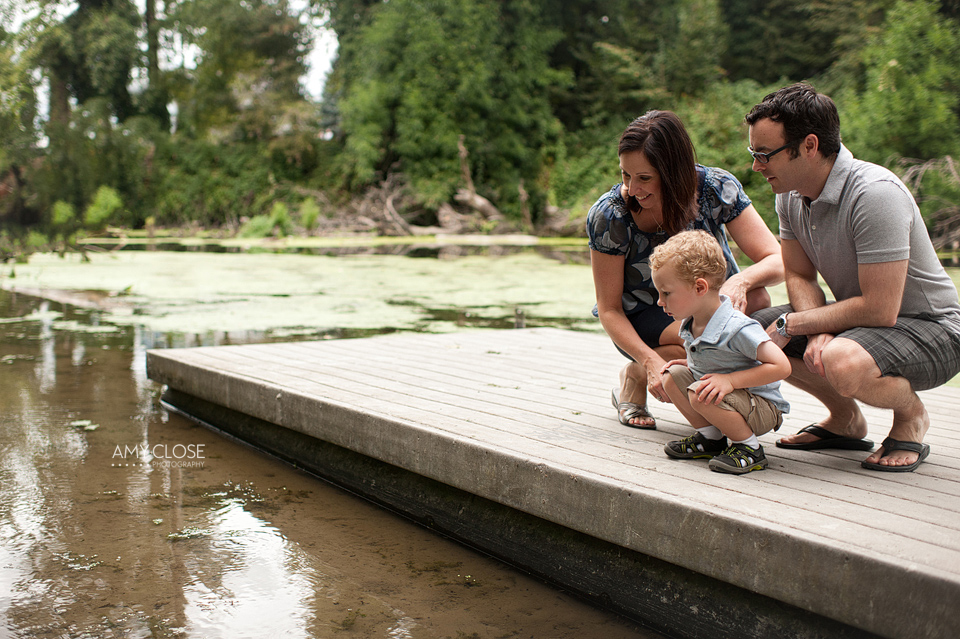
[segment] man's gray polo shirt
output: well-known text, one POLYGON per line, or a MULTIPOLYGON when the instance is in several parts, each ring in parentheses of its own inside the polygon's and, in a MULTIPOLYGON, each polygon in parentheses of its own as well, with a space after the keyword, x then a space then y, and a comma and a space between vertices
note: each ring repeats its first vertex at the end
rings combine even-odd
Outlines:
POLYGON ((935 319, 952 317, 954 323, 960 323, 960 307, 955 286, 938 259, 915 201, 906 186, 890 171, 880 166, 855 159, 846 147, 842 146, 825 186, 816 200, 810 201, 796 192, 777 195, 776 202, 782 240, 797 240, 838 301, 861 295, 858 265, 909 259, 908 272, 899 316, 935 319))

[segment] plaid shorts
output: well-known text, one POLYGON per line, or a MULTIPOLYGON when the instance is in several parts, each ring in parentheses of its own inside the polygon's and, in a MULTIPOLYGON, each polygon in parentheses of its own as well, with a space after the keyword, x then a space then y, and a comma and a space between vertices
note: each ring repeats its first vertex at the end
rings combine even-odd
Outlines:
MULTIPOLYGON (((927 390, 942 385, 960 372, 960 324, 931 319, 900 317, 893 327, 856 327, 836 335, 856 342, 872 356, 883 376, 897 376, 906 378, 915 391, 927 390)), ((783 313, 794 311, 790 305, 761 309, 751 316, 767 328, 783 313)), ((807 336, 795 336, 783 350, 789 357, 802 359, 807 345, 807 336)))

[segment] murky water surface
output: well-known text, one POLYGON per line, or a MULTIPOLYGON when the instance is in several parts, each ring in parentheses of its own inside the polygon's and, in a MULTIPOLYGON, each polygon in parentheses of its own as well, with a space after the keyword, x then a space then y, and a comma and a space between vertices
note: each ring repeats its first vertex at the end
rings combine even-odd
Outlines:
POLYGON ((475 305, 449 300, 466 281, 482 282, 500 268, 554 287, 557 268, 526 258, 495 266, 467 265, 466 275, 422 275, 419 285, 441 289, 439 307, 419 294, 415 282, 396 283, 419 266, 367 261, 354 265, 312 264, 318 257, 291 256, 300 262, 275 263, 234 256, 230 262, 180 262, 171 254, 153 253, 154 258, 87 265, 43 257, 16 271, 16 283, 24 287, 74 289, 61 303, 0 289, 0 637, 187 637, 588 638, 652 637, 656 635, 419 527, 246 446, 161 409, 158 386, 145 377, 145 352, 148 347, 356 335, 389 330, 455 330, 480 317, 478 324, 507 325, 520 319, 532 323, 577 325, 591 300, 589 273, 560 270, 570 295, 589 294, 567 318, 546 298, 534 304, 511 299, 509 276, 496 303, 480 283, 472 295, 475 305), (378 272, 385 285, 394 282, 395 289, 372 286, 378 272), (346 282, 353 269, 361 279, 346 282))

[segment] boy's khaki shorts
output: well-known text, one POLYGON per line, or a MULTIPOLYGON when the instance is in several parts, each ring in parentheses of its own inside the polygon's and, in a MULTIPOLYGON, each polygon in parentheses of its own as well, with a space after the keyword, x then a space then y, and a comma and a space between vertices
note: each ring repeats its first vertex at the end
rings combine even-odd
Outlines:
MULTIPOLYGON (((755 435, 762 435, 772 430, 777 431, 782 424, 783 416, 780 410, 768 399, 755 395, 744 389, 736 389, 722 399, 719 407, 739 413, 744 419, 755 435)), ((685 388, 690 391, 697 391, 702 381, 694 381, 693 374, 687 366, 675 365, 667 369, 678 388, 685 388)))

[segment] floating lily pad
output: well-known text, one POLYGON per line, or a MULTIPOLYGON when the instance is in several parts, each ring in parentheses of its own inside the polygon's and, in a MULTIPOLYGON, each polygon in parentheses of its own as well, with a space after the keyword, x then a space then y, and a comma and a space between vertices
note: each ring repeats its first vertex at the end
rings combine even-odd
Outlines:
POLYGON ((92 431, 96 430, 99 426, 98 424, 94 424, 91 420, 75 420, 69 423, 70 426, 87 431, 92 431))
POLYGON ((190 539, 200 538, 208 535, 208 532, 202 529, 194 527, 189 527, 181 530, 170 533, 166 537, 172 541, 178 541, 190 539))

